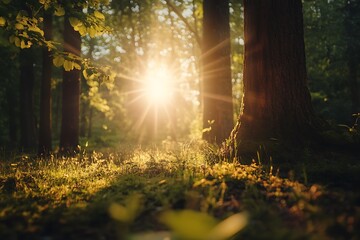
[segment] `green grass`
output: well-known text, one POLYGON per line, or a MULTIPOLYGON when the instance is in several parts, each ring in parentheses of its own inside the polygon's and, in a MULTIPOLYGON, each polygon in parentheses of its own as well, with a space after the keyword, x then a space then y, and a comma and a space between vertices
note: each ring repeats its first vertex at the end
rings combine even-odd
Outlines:
POLYGON ((200 142, 179 143, 166 142, 159 148, 123 147, 111 150, 84 152, 72 158, 52 156, 45 159, 40 159, 23 154, 0 155, 0 239, 166 239, 167 235, 174 239, 346 239, 359 239, 360 196, 355 185, 359 171, 359 163, 350 160, 341 164, 335 161, 340 156, 316 156, 312 153, 306 153, 306 156, 319 157, 319 161, 312 164, 310 158, 294 166, 293 172, 298 176, 285 177, 273 164, 266 164, 266 159, 259 161, 262 156, 257 157, 251 164, 243 165, 233 161, 223 161, 215 155, 212 147, 200 142), (354 187, 343 188, 336 184, 338 180, 354 187), (321 176, 329 176, 323 180, 321 176))

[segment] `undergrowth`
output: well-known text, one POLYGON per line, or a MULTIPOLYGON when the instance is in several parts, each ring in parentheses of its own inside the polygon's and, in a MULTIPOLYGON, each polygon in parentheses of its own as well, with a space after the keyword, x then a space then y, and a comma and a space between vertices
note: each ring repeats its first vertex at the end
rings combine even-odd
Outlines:
POLYGON ((306 184, 288 178, 280 177, 277 170, 271 165, 261 165, 261 155, 250 164, 244 165, 234 160, 223 160, 217 157, 207 144, 196 142, 182 143, 164 142, 161 148, 124 147, 116 150, 82 152, 74 157, 60 157, 55 155, 45 158, 38 158, 24 154, 3 155, 0 164, 0 239, 212 239, 216 240, 225 239, 359 239, 359 219, 360 213, 358 193, 352 191, 344 192, 333 191, 321 185, 312 183, 306 184))

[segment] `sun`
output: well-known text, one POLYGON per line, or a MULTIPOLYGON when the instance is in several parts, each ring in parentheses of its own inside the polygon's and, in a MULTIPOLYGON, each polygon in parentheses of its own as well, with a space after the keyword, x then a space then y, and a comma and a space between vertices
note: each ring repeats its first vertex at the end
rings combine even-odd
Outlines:
POLYGON ((174 92, 173 76, 169 70, 164 66, 157 67, 149 67, 145 75, 143 83, 144 84, 143 91, 145 96, 148 103, 152 105, 165 105, 169 103, 171 99, 174 92))

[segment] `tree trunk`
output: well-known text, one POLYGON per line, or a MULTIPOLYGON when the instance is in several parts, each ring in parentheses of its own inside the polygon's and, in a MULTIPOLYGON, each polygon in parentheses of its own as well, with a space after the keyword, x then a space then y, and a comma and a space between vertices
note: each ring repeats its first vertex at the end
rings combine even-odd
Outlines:
MULTIPOLYGON (((52 56, 50 52, 47 47, 43 47, 42 54, 42 61, 43 59, 42 68, 42 79, 41 88, 40 111, 39 139, 38 152, 40 154, 45 154, 50 152, 52 148, 52 142, 51 119, 51 88, 52 66, 52 56)), ((44 36, 46 40, 52 40, 52 15, 45 12, 44 17, 44 36)))
POLYGON ((9 147, 14 148, 17 144, 17 129, 18 125, 17 118, 17 112, 15 107, 13 106, 17 106, 17 96, 14 94, 16 90, 14 90, 14 85, 12 82, 8 82, 8 86, 6 90, 7 104, 8 111, 8 115, 9 143, 9 147))
MULTIPOLYGON (((89 128, 89 109, 91 108, 89 99, 82 99, 81 104, 81 109, 80 128, 80 136, 82 137, 86 137, 86 131, 88 126, 89 128)), ((95 46, 95 42, 94 39, 91 38, 88 44, 89 44, 89 49, 88 53, 86 57, 91 60, 93 60, 93 56, 92 55, 94 51, 95 46)), ((89 87, 87 83, 85 82, 87 81, 83 76, 82 79, 82 90, 83 92, 87 92, 89 91, 89 87)))
POLYGON ((359 55, 360 45, 359 45, 357 20, 360 8, 360 4, 353 0, 346 0, 345 3, 345 21, 344 19, 345 24, 346 44, 347 44, 346 49, 346 54, 348 70, 348 79, 351 101, 352 106, 351 107, 352 113, 360 113, 360 101, 358 79, 358 75, 359 55))
POLYGON ((205 131, 202 138, 212 143, 221 144, 229 135, 233 127, 233 114, 232 91, 231 66, 230 57, 230 38, 229 15, 229 4, 228 0, 204 0, 203 5, 204 18, 203 19, 203 37, 202 50, 203 104, 203 127, 207 128, 211 126, 211 131, 205 131), (213 122, 210 126, 208 122, 213 122))
POLYGON ((36 149, 36 128, 35 123, 33 94, 34 82, 33 56, 33 49, 22 49, 20 52, 20 115, 20 129, 21 137, 20 142, 22 150, 32 150, 36 149))
MULTIPOLYGON (((67 71, 64 70, 63 74, 62 95, 62 114, 60 144, 60 148, 62 152, 68 153, 76 151, 78 147, 79 141, 79 117, 80 95, 80 70, 73 69, 75 70, 67 71)), ((81 49, 81 39, 80 34, 73 29, 69 21, 68 16, 66 16, 64 22, 64 51, 72 53, 80 57, 81 49)))
POLYGON ((92 137, 92 127, 93 123, 92 125, 93 117, 93 106, 92 108, 89 104, 89 118, 88 122, 89 120, 88 130, 87 137, 90 138, 92 137))
POLYGON ((303 29, 302 6, 301 0, 244 0, 245 48, 244 79, 244 96, 242 113, 232 134, 238 145, 245 141, 264 141, 277 139, 289 143, 298 143, 309 137, 315 128, 317 121, 311 103, 311 99, 307 85, 307 75, 306 71, 303 29))

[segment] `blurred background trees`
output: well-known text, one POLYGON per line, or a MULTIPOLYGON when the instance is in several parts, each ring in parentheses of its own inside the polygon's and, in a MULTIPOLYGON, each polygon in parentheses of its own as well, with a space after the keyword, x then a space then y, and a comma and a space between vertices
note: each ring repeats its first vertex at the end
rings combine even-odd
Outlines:
MULTIPOLYGON (((62 116, 68 114, 79 119, 79 145, 109 146, 123 142, 150 142, 169 138, 175 140, 201 137, 203 129, 202 119, 203 103, 202 73, 200 64, 203 15, 202 0, 164 0, 78 1, 82 11, 71 11, 57 1, 43 0, 26 1, 25 7, 20 5, 24 2, 2 0, 0 4, 0 72, 0 146, 35 150, 39 142, 39 149, 49 149, 49 138, 53 141, 50 145, 56 149, 60 142, 62 116), (63 69, 80 70, 81 84, 79 95, 79 118, 68 111, 62 112, 63 69), (81 59, 63 53, 64 15, 70 13, 70 24, 81 36, 81 59), (43 61, 46 52, 42 53, 44 46, 50 50, 55 66, 51 74, 51 106, 49 100, 49 94, 45 94, 43 88, 49 89, 49 85, 44 86, 44 69, 49 70, 48 60, 43 61), (53 42, 48 42, 45 25, 48 18, 43 13, 45 9, 52 16, 53 42), (151 82, 155 92, 158 100, 150 99, 147 82, 151 82), (43 130, 51 121, 51 132, 43 130), (164 98, 158 97, 162 91, 168 92, 164 98), (167 89, 161 89, 165 84, 167 89)), ((306 0, 303 4, 305 43, 309 85, 315 110, 326 119, 338 124, 353 124, 352 114, 359 111, 359 45, 360 7, 357 0, 306 0)), ((232 96, 234 107, 233 120, 237 119, 241 108, 244 49, 243 1, 231 0, 229 4, 232 96)))

